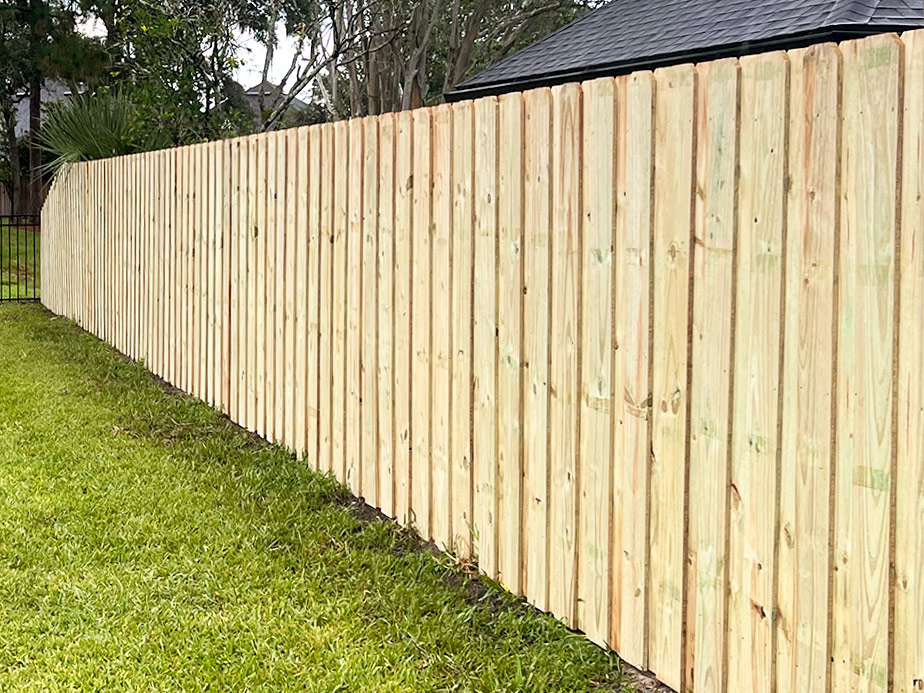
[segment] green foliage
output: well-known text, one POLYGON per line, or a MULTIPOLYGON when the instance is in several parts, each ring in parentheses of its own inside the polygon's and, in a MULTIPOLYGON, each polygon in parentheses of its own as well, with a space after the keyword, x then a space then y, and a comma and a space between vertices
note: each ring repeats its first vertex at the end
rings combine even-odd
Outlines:
POLYGON ((148 112, 135 106, 124 95, 113 95, 103 92, 94 95, 78 95, 70 101, 53 104, 48 110, 43 126, 42 139, 43 148, 55 157, 48 167, 54 171, 66 164, 106 158, 162 148, 168 146, 169 142, 163 133, 151 127, 148 112))
POLYGON ((278 448, 262 443, 201 402, 165 393, 141 365, 131 363, 69 321, 51 316, 38 307, 0 306, 0 605, 0 690, 9 691, 263 691, 412 693, 422 691, 562 693, 595 690, 619 691, 623 681, 618 658, 478 578, 423 550, 412 536, 385 520, 362 520, 343 487, 278 448))

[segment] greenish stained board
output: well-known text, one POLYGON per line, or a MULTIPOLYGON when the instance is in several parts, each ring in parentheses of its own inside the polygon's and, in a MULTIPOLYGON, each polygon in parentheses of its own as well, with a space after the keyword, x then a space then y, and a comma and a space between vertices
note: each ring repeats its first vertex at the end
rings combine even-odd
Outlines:
POLYGON ((475 133, 474 152, 474 196, 477 213, 474 217, 475 248, 474 252, 473 363, 473 467, 474 471, 473 542, 480 569, 491 578, 497 576, 496 429, 496 379, 497 357, 496 323, 497 221, 497 133, 498 119, 496 98, 489 97, 474 102, 475 133))
POLYGON ((611 563, 612 586, 609 647, 619 651, 626 661, 642 669, 647 669, 647 597, 650 384, 649 379, 649 322, 651 267, 650 261, 653 164, 653 118, 654 76, 648 71, 620 78, 617 84, 616 202, 615 287, 616 297, 615 342, 619 347, 615 357, 613 473, 613 501, 611 563))
POLYGON ((432 477, 431 500, 431 536, 439 547, 452 549, 451 523, 452 509, 450 455, 450 427, 454 403, 451 397, 451 345, 452 307, 451 298, 453 265, 452 260, 452 131, 453 123, 451 106, 444 104, 433 109, 432 142, 432 182, 431 205, 432 213, 431 316, 431 473, 432 477))
POLYGON ((363 171, 362 206, 362 237, 361 260, 362 274, 360 306, 361 310, 360 398, 361 456, 361 469, 360 484, 361 494, 368 504, 378 507, 380 503, 378 488, 378 466, 380 437, 378 433, 378 376, 377 319, 378 313, 377 280, 377 248, 379 227, 379 129, 377 120, 372 118, 365 121, 362 167, 363 171))
POLYGON ((321 125, 300 130, 299 149, 302 150, 303 133, 307 142, 307 154, 301 152, 300 166, 308 165, 304 172, 307 178, 307 207, 299 207, 307 212, 306 216, 299 216, 299 224, 307 241, 307 318, 303 328, 307 330, 307 360, 304 373, 306 381, 307 403, 305 410, 298 415, 299 421, 304 420, 305 440, 303 449, 313 469, 320 469, 321 464, 319 446, 321 435, 321 382, 322 376, 320 368, 322 318, 321 297, 329 276, 322 271, 322 256, 329 247, 328 236, 321 227, 322 191, 322 179, 321 156, 323 131, 321 125))
POLYGON ((827 684, 828 656, 828 612, 831 510, 832 439, 835 303, 835 249, 840 231, 838 209, 838 126, 840 119, 840 53, 835 46, 828 44, 790 52, 790 128, 788 221, 786 263, 785 332, 783 374, 784 407, 781 445, 779 551, 776 651, 777 691, 824 690, 827 684))
POLYGON ((348 122, 340 121, 333 124, 334 136, 333 155, 340 165, 334 166, 333 195, 332 272, 331 332, 332 340, 331 371, 332 375, 331 436, 331 471, 340 482, 346 484, 346 396, 348 296, 348 260, 347 256, 349 223, 350 143, 348 122))
POLYGON ((392 113, 379 116, 378 217, 377 316, 377 391, 376 426, 379 450, 377 487, 379 507, 386 516, 394 518, 395 402, 397 394, 394 385, 395 351, 394 347, 395 319, 394 307, 395 293, 395 117, 392 113))
POLYGON ((611 544, 613 412, 615 391, 624 392, 621 370, 618 384, 614 380, 614 317, 621 306, 615 306, 614 286, 623 269, 614 265, 616 213, 616 81, 609 77, 583 84, 582 238, 581 273, 580 405, 578 560, 578 574, 576 626, 601 647, 609 641, 611 544))
POLYGON ((582 99, 580 86, 564 85, 552 89, 553 106, 552 163, 552 224, 550 242, 550 290, 552 335, 550 344, 549 389, 549 479, 550 487, 548 524, 549 558, 548 610, 571 626, 575 626, 575 611, 577 568, 577 457, 578 453, 577 420, 579 407, 578 324, 580 281, 580 253, 582 137, 582 99))
POLYGON ((694 178, 694 129, 697 74, 691 65, 657 70, 654 225, 653 230, 654 266, 652 372, 652 400, 653 404, 650 489, 649 668, 670 687, 679 690, 681 683, 681 656, 683 572, 685 484, 686 474, 688 393, 687 388, 690 249, 694 178))
POLYGON ((517 93, 499 96, 498 189, 497 326, 498 342, 497 389, 497 477, 498 499, 498 573, 501 584, 514 594, 521 594, 522 564, 521 529, 522 477, 521 439, 522 337, 522 308, 523 174, 523 96, 517 93))
POLYGON ((835 516, 831 685, 833 690, 886 691, 888 687, 891 532, 890 512, 893 478, 893 342, 898 316, 894 315, 896 258, 895 244, 898 164, 900 85, 902 46, 896 37, 885 35, 843 45, 843 143, 841 155, 841 229, 838 266, 837 429, 835 516))
POLYGON ((395 401, 394 517, 405 527, 410 521, 411 490, 410 486, 411 434, 411 279, 412 275, 411 258, 413 199, 413 148, 414 138, 412 113, 405 111, 396 115, 395 200, 394 312, 394 383, 395 401))
POLYGON ((451 237, 452 275, 450 316, 451 322, 451 400, 452 404, 450 442, 451 545, 460 558, 472 557, 472 499, 473 489, 472 444, 472 325, 474 270, 474 110, 471 101, 453 104, 452 143, 452 233, 451 237))
POLYGON ((334 335, 333 286, 333 264, 334 232, 333 228, 334 168, 325 166, 322 171, 323 162, 334 160, 334 133, 332 124, 323 124, 317 137, 320 147, 318 194, 319 198, 319 235, 320 239, 319 256, 319 340, 317 376, 318 380, 318 468, 326 473, 332 471, 332 429, 333 365, 332 360, 334 335))
POLYGON ((699 65, 697 191, 693 258, 694 290, 692 337, 692 378, 690 394, 689 554, 686 624, 687 642, 684 665, 685 683, 688 690, 721 693, 724 689, 725 598, 728 465, 729 455, 734 257, 737 224, 735 215, 736 193, 739 65, 734 59, 699 65))
POLYGON ((785 198, 786 188, 788 108, 788 57, 781 52, 742 59, 741 110, 740 132, 736 306, 730 512, 729 517, 728 688, 770 692, 773 675, 773 617, 775 610, 775 521, 777 509, 777 467, 779 460, 781 338, 784 314, 782 299, 784 245, 786 238, 785 198))
POLYGON ((530 603, 541 610, 547 610, 548 579, 549 429, 548 423, 549 385, 550 304, 549 297, 551 212, 552 196, 552 96, 550 89, 537 89, 525 93, 525 141, 524 246, 523 251, 524 273, 523 333, 524 383, 523 412, 523 536, 524 570, 523 591, 530 603))
POLYGON ((347 253, 347 289, 346 376, 346 421, 345 425, 346 483, 354 495, 361 496, 362 466, 363 461, 361 411, 362 384, 361 379, 362 315, 363 253, 364 220, 363 216, 364 200, 365 121, 361 119, 352 119, 349 124, 349 138, 350 142, 347 253))
POLYGON ((924 633, 921 626, 924 621, 924 373, 923 364, 924 328, 924 33, 910 32, 904 35, 906 85, 917 85, 906 90, 904 100, 904 133, 901 262, 901 324, 898 384, 898 417, 900 421, 897 456, 896 499, 894 689, 898 693, 917 693, 924 688, 924 633))

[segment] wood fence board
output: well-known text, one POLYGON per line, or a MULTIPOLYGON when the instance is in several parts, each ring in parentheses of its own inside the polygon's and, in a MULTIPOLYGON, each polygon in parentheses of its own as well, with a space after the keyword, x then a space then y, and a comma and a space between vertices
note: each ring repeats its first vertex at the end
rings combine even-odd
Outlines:
POLYGON ((616 278, 616 381, 623 384, 624 391, 614 390, 615 403, 613 459, 613 544, 611 549, 612 595, 610 647, 617 649, 628 662, 643 669, 647 668, 647 623, 648 503, 650 444, 649 437, 650 404, 649 329, 651 269, 653 166, 653 124, 654 75, 647 71, 618 80, 616 167, 616 266, 620 270, 616 278))
POLYGON ((652 369, 652 427, 650 497, 658 500, 650 504, 649 668, 665 683, 675 689, 680 689, 683 574, 683 553, 686 529, 684 520, 688 405, 689 394, 687 390, 690 246, 694 176, 694 134, 697 75, 691 65, 657 70, 654 221, 653 234, 654 265, 652 369))
POLYGON ((473 486, 472 463, 472 328, 474 268, 474 110, 471 101, 453 105, 452 142, 452 276, 450 316, 451 320, 451 431, 450 435, 451 503, 451 545, 459 558, 470 558, 472 554, 472 504, 473 486))
POLYGON ((571 626, 575 626, 575 610, 577 571, 577 454, 578 450, 577 421, 579 407, 578 326, 580 279, 580 244, 582 165, 582 91, 578 85, 553 87, 552 217, 550 290, 552 337, 550 344, 549 387, 549 482, 550 486, 548 528, 549 552, 548 609, 571 626))
POLYGON ((615 243, 616 121, 616 80, 609 77, 584 84, 581 259, 580 357, 580 409, 578 473, 579 504, 578 545, 577 626, 595 642, 605 647, 610 635, 609 621, 611 521, 613 484, 611 478, 613 434, 614 392, 624 392, 621 370, 618 383, 614 381, 615 319, 615 282, 623 268, 614 266, 615 243))
POLYGON ((883 691, 888 689, 888 653, 889 587, 893 442, 893 353, 896 252, 895 248, 900 96, 899 88, 901 45, 895 36, 882 36, 844 45, 841 228, 838 274, 837 435, 833 603, 832 686, 834 690, 883 691))
POLYGON ((395 427, 394 488, 394 517, 405 527, 411 522, 411 489, 410 485, 412 440, 411 435, 411 363, 412 357, 411 334, 411 289, 412 273, 411 258, 414 172, 413 163, 413 115, 407 111, 396 114, 395 203, 394 310, 394 405, 395 427))
MULTIPOLYGON (((307 206, 301 209, 307 213, 305 217, 299 216, 299 225, 307 241, 307 316, 302 328, 307 331, 307 361, 304 372, 307 401, 305 412, 298 415, 297 424, 305 420, 303 450, 313 468, 320 469, 321 464, 319 446, 321 435, 321 407, 326 408, 330 398, 322 400, 321 378, 328 378, 329 372, 320 370, 322 318, 321 296, 329 275, 322 270, 323 265, 322 258, 329 250, 328 236, 321 223, 322 170, 321 166, 322 144, 322 129, 320 125, 300 130, 299 148, 302 149, 302 137, 306 139, 308 146, 307 162, 303 152, 300 166, 307 166, 306 172, 308 193, 307 206)), ((300 259, 298 267, 302 267, 300 259)))
POLYGON ((413 170, 412 181, 413 191, 411 261, 411 344, 412 354, 411 377, 411 436, 413 443, 411 457, 411 523, 425 540, 431 539, 431 451, 430 447, 431 425, 431 314, 432 208, 432 114, 429 108, 415 111, 413 122, 413 170))
MULTIPOLYGON (((349 226, 349 165, 334 166, 333 234, 332 279, 333 284, 331 309, 332 319, 332 351, 331 370, 332 374, 331 439, 331 468, 336 478, 343 483, 347 482, 346 473, 346 364, 347 344, 346 346, 348 269, 347 246, 349 226)), ((333 155, 337 161, 350 162, 350 143, 348 123, 341 121, 333 124, 334 134, 333 155)))
POLYGON ((531 604, 541 610, 547 610, 548 550, 549 461, 548 457, 549 433, 548 407, 549 403, 549 347, 551 331, 549 294, 552 181, 552 97, 550 89, 538 89, 525 93, 524 216, 524 246, 522 251, 524 264, 523 343, 524 394, 523 399, 523 569, 523 590, 531 604))
POLYGON ((452 181, 452 107, 446 104, 433 108, 432 143, 432 193, 431 302, 431 459, 430 464, 432 477, 431 498, 431 537, 443 550, 452 548, 451 522, 452 510, 450 455, 450 428, 453 403, 451 397, 451 317, 452 263, 452 214, 453 210, 452 181))
POLYGON ((496 310, 497 300, 497 156, 498 120, 496 99, 491 97, 476 101, 474 107, 475 132, 474 153, 474 196, 477 213, 474 217, 474 234, 475 238, 474 267, 475 277, 473 323, 473 433, 473 464, 475 479, 473 518, 473 542, 480 569, 491 578, 497 576, 496 434, 497 320, 496 310))
MULTIPOLYGON (((334 166, 326 169, 319 182, 320 227, 319 234, 321 239, 319 261, 319 348, 318 379, 319 383, 318 426, 318 468, 325 472, 333 470, 332 429, 333 368, 334 313, 332 308, 333 292, 333 257, 334 241, 333 218, 333 196, 334 166)), ((321 148, 319 164, 333 160, 334 152, 333 124, 323 124, 319 137, 321 148)))
POLYGON ((315 371, 308 367, 316 353, 316 346, 311 342, 317 320, 317 293, 316 289, 317 273, 316 259, 317 227, 309 213, 312 195, 316 182, 309 163, 314 154, 308 127, 301 127, 290 137, 289 164, 290 187, 287 194, 294 198, 293 220, 294 257, 287 269, 294 292, 292 308, 288 318, 291 322, 293 358, 292 409, 290 424, 292 447, 296 454, 312 464, 316 464, 316 447, 310 447, 308 440, 309 430, 314 431, 316 424, 309 424, 309 420, 316 416, 316 403, 308 393, 318 380, 308 383, 309 374, 315 371))
POLYGON ((523 233, 523 139, 524 119, 522 94, 516 93, 499 96, 498 187, 497 319, 497 429, 498 579, 513 594, 521 594, 522 564, 521 508, 522 502, 521 410, 522 390, 522 332, 523 268, 522 255, 523 233))
POLYGON ((347 251, 347 271, 346 394, 345 444, 346 470, 345 482, 355 496, 362 496, 362 467, 363 461, 361 411, 362 384, 361 379, 363 251, 364 170, 364 119, 352 119, 349 123, 349 177, 347 251))
POLYGON ((777 474, 779 458, 779 423, 783 264, 786 227, 784 212, 788 110, 788 58, 782 52, 742 60, 741 109, 749 115, 741 121, 740 134, 735 354, 732 433, 731 494, 729 522, 728 687, 770 691, 773 674, 773 625, 775 609, 777 474))
POLYGON ((399 393, 394 388, 395 356, 394 340, 395 328, 395 185, 396 125, 394 114, 384 114, 379 117, 378 218, 377 313, 377 418, 376 425, 379 455, 377 463, 378 473, 377 485, 379 506, 385 515, 395 517, 394 489, 395 479, 395 401, 399 393))
POLYGON ((684 664, 684 679, 687 690, 723 692, 724 686, 725 607, 727 507, 730 422, 730 396, 734 291, 734 256, 737 225, 736 194, 739 70, 737 61, 729 60, 699 65, 697 190, 693 260, 694 284, 692 338, 692 375, 690 395, 690 449, 689 496, 697 501, 690 504, 686 630, 688 639, 684 664))
MULTIPOLYGON (((304 280, 308 270, 305 256, 298 265, 299 239, 306 239, 307 231, 298 215, 300 198, 307 198, 307 178, 303 175, 300 188, 297 183, 300 163, 298 130, 290 129, 285 132, 286 155, 285 160, 285 227, 284 262, 285 267, 284 290, 283 338, 285 345, 285 358, 282 365, 283 397, 278 400, 282 409, 278 416, 283 420, 282 436, 288 448, 298 455, 302 450, 304 434, 300 427, 296 431, 296 411, 301 412, 301 418, 304 422, 305 405, 302 401, 296 406, 296 377, 298 356, 306 353, 302 343, 300 352, 296 350, 296 325, 299 313, 304 317, 307 312, 305 297, 297 304, 297 289, 304 280)), ((308 255, 303 249, 302 255, 308 255)))
POLYGON ((362 439, 361 450, 362 455, 360 484, 361 494, 368 504, 379 507, 378 472, 379 446, 377 406, 378 402, 377 381, 378 377, 377 348, 377 271, 379 195, 379 132, 377 119, 366 120, 363 165, 362 240, 361 256, 362 277, 360 306, 361 310, 360 400, 361 404, 360 426, 362 439))
POLYGON ((898 419, 905 428, 899 428, 896 477, 894 635, 894 690, 900 693, 911 693, 924 689, 924 634, 920 625, 924 622, 924 414, 924 357, 922 353, 924 321, 924 179, 924 36, 919 32, 909 32, 902 36, 905 49, 905 80, 904 111, 901 240, 900 346, 898 384, 898 419))
POLYGON ((786 256, 785 333, 783 375, 784 404, 792 398, 793 405, 784 407, 781 445, 779 551, 776 651, 777 691, 824 690, 827 685, 828 655, 828 589, 830 556, 832 440, 835 304, 835 271, 838 224, 838 172, 840 104, 840 55, 836 46, 826 45, 790 53, 791 81, 788 226, 786 256))

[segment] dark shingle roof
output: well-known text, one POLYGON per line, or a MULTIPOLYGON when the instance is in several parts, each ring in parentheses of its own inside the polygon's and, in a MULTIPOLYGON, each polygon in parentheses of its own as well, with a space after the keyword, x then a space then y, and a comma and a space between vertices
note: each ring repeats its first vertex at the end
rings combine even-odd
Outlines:
POLYGON ((888 30, 924 26, 924 0, 615 0, 493 66, 461 84, 449 97, 455 99, 607 74, 615 74, 677 62, 753 52, 805 38, 828 40, 855 33, 866 34, 888 30))

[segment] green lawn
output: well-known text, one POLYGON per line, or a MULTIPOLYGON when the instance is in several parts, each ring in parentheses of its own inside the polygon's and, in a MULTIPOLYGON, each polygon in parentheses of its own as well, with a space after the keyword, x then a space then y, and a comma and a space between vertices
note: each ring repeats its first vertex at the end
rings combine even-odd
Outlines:
POLYGON ((40 235, 34 227, 9 226, 6 220, 0 219, 0 298, 25 299, 37 297, 39 292, 40 246, 40 235))
POLYGON ((469 578, 445 559, 420 550, 414 538, 385 520, 365 520, 338 483, 310 471, 279 448, 262 444, 195 399, 167 394, 141 366, 130 363, 67 320, 52 317, 38 305, 0 305, 0 690, 7 691, 396 691, 557 691, 622 690, 624 679, 618 659, 477 578, 469 578))

